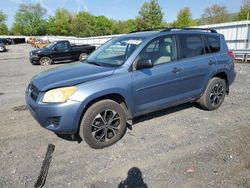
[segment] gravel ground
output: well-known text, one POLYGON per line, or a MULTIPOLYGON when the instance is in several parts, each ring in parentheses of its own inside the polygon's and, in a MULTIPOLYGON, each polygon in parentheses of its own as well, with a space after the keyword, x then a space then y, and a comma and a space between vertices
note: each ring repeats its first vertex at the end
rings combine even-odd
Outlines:
POLYGON ((223 104, 218 110, 210 112, 202 110, 195 104, 187 104, 149 114, 135 119, 135 123, 132 127, 119 142, 112 146, 104 149, 98 150, 91 149, 85 142, 72 141, 66 137, 60 138, 54 134, 40 127, 27 110, 25 106, 24 92, 32 76, 46 69, 60 65, 53 65, 49 67, 33 66, 28 62, 28 53, 31 48, 28 44, 8 46, 9 52, 0 54, 0 146, 0 187, 33 187, 39 175, 48 144, 55 144, 55 150, 45 185, 45 187, 89 187, 94 188, 131 187, 135 184, 139 187, 228 187, 250 187, 250 64, 235 64, 238 72, 237 78, 223 104))

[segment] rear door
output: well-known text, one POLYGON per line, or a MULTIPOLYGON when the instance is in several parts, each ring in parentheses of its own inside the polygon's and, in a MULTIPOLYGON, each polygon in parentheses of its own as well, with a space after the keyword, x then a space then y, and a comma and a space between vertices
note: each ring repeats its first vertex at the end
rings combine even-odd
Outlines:
POLYGON ((180 49, 180 60, 182 72, 182 88, 183 98, 188 99, 196 98, 198 96, 203 92, 210 77, 213 72, 216 72, 216 58, 210 53, 202 34, 178 34, 178 38, 180 49))
POLYGON ((179 64, 177 60, 177 49, 176 40, 174 36, 163 36, 165 37, 160 37, 150 42, 141 52, 134 63, 140 59, 148 59, 152 61, 154 65, 152 68, 147 68, 139 70, 134 70, 132 74, 132 83, 134 104, 135 114, 136 115, 160 109, 174 103, 178 102, 181 92, 181 74, 179 68, 178 70, 179 64))

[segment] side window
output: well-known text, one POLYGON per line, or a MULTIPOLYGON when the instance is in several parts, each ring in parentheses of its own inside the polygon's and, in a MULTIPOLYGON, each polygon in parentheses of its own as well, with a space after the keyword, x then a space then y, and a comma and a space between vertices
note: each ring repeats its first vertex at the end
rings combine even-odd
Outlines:
POLYGON ((159 51, 159 40, 157 40, 155 41, 150 44, 149 45, 146 49, 146 52, 155 52, 159 51))
POLYGON ((156 39, 152 41, 143 49, 139 55, 139 59, 148 59, 152 61, 154 65, 163 64, 177 59, 177 54, 175 38, 171 36, 164 36, 166 37, 161 37, 156 39))
POLYGON ((219 36, 207 36, 209 35, 205 36, 206 39, 209 46, 211 52, 214 53, 220 51, 220 40, 219 36))
POLYGON ((68 42, 60 42, 59 44, 58 42, 56 46, 59 51, 62 50, 67 50, 68 48, 68 42))
POLYGON ((202 55, 205 53, 204 43, 201 37, 201 35, 180 35, 180 43, 182 54, 182 58, 188 58, 197 56, 202 55))

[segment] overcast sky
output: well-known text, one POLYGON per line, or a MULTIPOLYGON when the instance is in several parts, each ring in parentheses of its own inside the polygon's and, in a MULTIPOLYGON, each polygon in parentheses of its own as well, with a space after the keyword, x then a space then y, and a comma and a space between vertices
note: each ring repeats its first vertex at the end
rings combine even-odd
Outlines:
MULTIPOLYGON (((57 8, 65 8, 73 12, 83 11, 87 11, 95 15, 103 15, 109 18, 124 20, 136 17, 140 8, 146 0, 0 0, 0 8, 4 13, 8 15, 7 23, 10 28, 12 25, 16 11, 17 11, 20 3, 33 3, 40 2, 47 10, 49 15, 53 15, 57 8)), ((227 7, 229 12, 237 12, 242 4, 242 0, 157 0, 165 13, 164 20, 168 22, 171 22, 175 20, 179 10, 187 5, 191 10, 194 18, 199 18, 206 7, 216 3, 227 7)))

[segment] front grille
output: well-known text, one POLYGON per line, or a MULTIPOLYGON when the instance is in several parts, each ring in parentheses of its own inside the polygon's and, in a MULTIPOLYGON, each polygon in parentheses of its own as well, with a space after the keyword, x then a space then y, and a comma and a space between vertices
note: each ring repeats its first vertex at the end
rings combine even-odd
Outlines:
POLYGON ((37 87, 35 87, 32 83, 30 86, 30 95, 32 99, 36 101, 38 97, 39 93, 39 91, 37 87))

